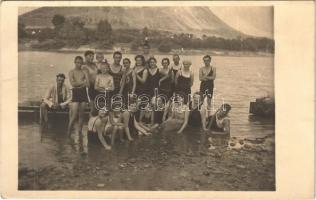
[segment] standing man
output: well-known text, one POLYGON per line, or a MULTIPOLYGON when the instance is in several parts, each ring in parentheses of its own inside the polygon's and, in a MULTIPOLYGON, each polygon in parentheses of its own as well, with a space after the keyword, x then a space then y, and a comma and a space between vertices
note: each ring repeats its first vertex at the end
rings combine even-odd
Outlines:
POLYGON ((173 84, 171 86, 171 90, 172 90, 171 94, 173 94, 175 90, 175 80, 177 72, 183 68, 183 65, 181 61, 180 63, 180 56, 178 54, 174 54, 173 57, 173 63, 171 63, 170 68, 172 72, 173 76, 172 78, 173 82, 173 84))
MULTIPOLYGON (((122 91, 121 88, 123 85, 121 83, 124 71, 122 66, 121 63, 122 57, 122 53, 118 51, 117 51, 113 53, 113 62, 110 66, 109 74, 113 77, 114 85, 114 89, 111 94, 111 102, 114 101, 112 98, 114 95, 118 95, 122 91)), ((122 98, 121 100, 123 100, 122 98)))
POLYGON ((203 97, 203 98, 207 97, 207 107, 209 111, 211 107, 211 100, 213 95, 214 81, 216 77, 216 68, 212 66, 211 65, 211 56, 209 55, 205 55, 203 58, 204 63, 204 67, 201 67, 199 71, 199 78, 201 82, 200 85, 200 92, 202 93, 203 97))
POLYGON ((89 86, 88 89, 89 98, 90 110, 90 114, 96 110, 95 103, 95 98, 97 94, 96 90, 94 88, 96 77, 97 73, 98 75, 98 70, 97 66, 94 62, 94 52, 89 50, 84 53, 85 61, 85 62, 82 67, 82 68, 88 75, 89 86))
POLYGON ((52 111, 61 110, 65 110, 68 106, 68 105, 71 101, 71 96, 69 88, 64 82, 65 78, 66 78, 64 74, 61 73, 56 75, 56 85, 53 85, 47 92, 40 106, 40 123, 44 126, 46 126, 48 121, 48 110, 54 110, 52 111))
POLYGON ((148 68, 149 66, 149 59, 154 56, 150 54, 150 44, 149 46, 148 42, 145 42, 143 46, 143 55, 145 59, 145 67, 148 68))

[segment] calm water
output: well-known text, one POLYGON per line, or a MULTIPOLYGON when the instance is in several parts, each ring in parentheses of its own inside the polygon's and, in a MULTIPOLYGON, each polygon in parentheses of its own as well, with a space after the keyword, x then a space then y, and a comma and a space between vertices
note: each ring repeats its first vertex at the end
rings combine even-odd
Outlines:
MULTIPOLYGON (((235 57, 213 56, 212 63, 217 69, 217 77, 215 83, 216 91, 215 104, 220 104, 223 100, 233 106, 230 114, 231 122, 231 135, 238 137, 260 137, 274 132, 274 122, 270 120, 262 120, 254 119, 249 117, 249 102, 258 97, 273 94, 274 88, 274 68, 273 57, 235 57)), ((74 57, 82 54, 78 53, 33 52, 19 52, 19 102, 40 100, 50 86, 55 83, 55 75, 61 72, 68 75, 68 71, 74 67, 73 62, 74 57)), ((39 164, 43 162, 47 164, 53 163, 57 160, 63 160, 66 152, 72 152, 64 136, 65 130, 55 129, 51 129, 44 138, 41 139, 37 123, 33 122, 31 123, 19 122, 19 137, 20 163, 31 165, 35 163, 39 164), (46 157, 51 157, 48 162, 45 158, 42 162, 40 157, 46 157)), ((191 56, 182 56, 182 59, 188 59, 192 61, 192 69, 195 75, 195 81, 192 92, 199 88, 198 71, 202 64, 202 59, 203 55, 193 55, 191 56)), ((172 55, 159 55, 155 57, 160 61, 164 57, 172 58, 172 55)), ((112 63, 112 55, 106 55, 107 59, 112 63)), ((134 55, 123 55, 133 60, 134 55)), ((68 79, 65 83, 69 84, 68 79)))

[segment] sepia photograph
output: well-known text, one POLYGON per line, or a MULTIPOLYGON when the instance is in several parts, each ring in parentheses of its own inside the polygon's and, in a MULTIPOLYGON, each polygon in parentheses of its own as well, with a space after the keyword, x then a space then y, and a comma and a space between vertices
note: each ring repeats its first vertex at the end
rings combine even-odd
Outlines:
POLYGON ((18 191, 36 190, 125 191, 276 191, 275 126, 275 71, 274 6, 181 6, 180 3, 176 6, 98 6, 18 7, 17 39, 18 55, 18 191))

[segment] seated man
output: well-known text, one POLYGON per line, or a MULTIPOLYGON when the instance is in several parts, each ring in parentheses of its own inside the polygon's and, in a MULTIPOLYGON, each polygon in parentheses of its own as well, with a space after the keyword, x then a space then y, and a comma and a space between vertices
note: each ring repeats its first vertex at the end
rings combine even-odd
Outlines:
POLYGON ((207 126, 207 128, 211 130, 211 133, 219 133, 230 134, 230 120, 228 116, 229 111, 230 113, 231 107, 230 105, 225 103, 226 104, 222 104, 220 108, 212 115, 211 119, 207 126))
POLYGON ((56 76, 56 80, 57 84, 51 87, 48 91, 46 95, 43 99, 43 101, 40 106, 40 121, 41 125, 42 123, 46 124, 48 121, 48 110, 61 110, 65 109, 70 102, 71 100, 71 96, 69 88, 64 84, 65 76, 64 74, 59 74, 57 75, 56 76))

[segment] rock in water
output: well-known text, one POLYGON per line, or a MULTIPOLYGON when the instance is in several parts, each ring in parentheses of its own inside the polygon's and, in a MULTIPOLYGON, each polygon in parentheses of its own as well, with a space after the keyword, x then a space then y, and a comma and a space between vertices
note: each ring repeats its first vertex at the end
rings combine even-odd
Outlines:
POLYGON ((98 186, 96 187, 104 187, 106 185, 102 183, 100 183, 96 185, 98 186))

